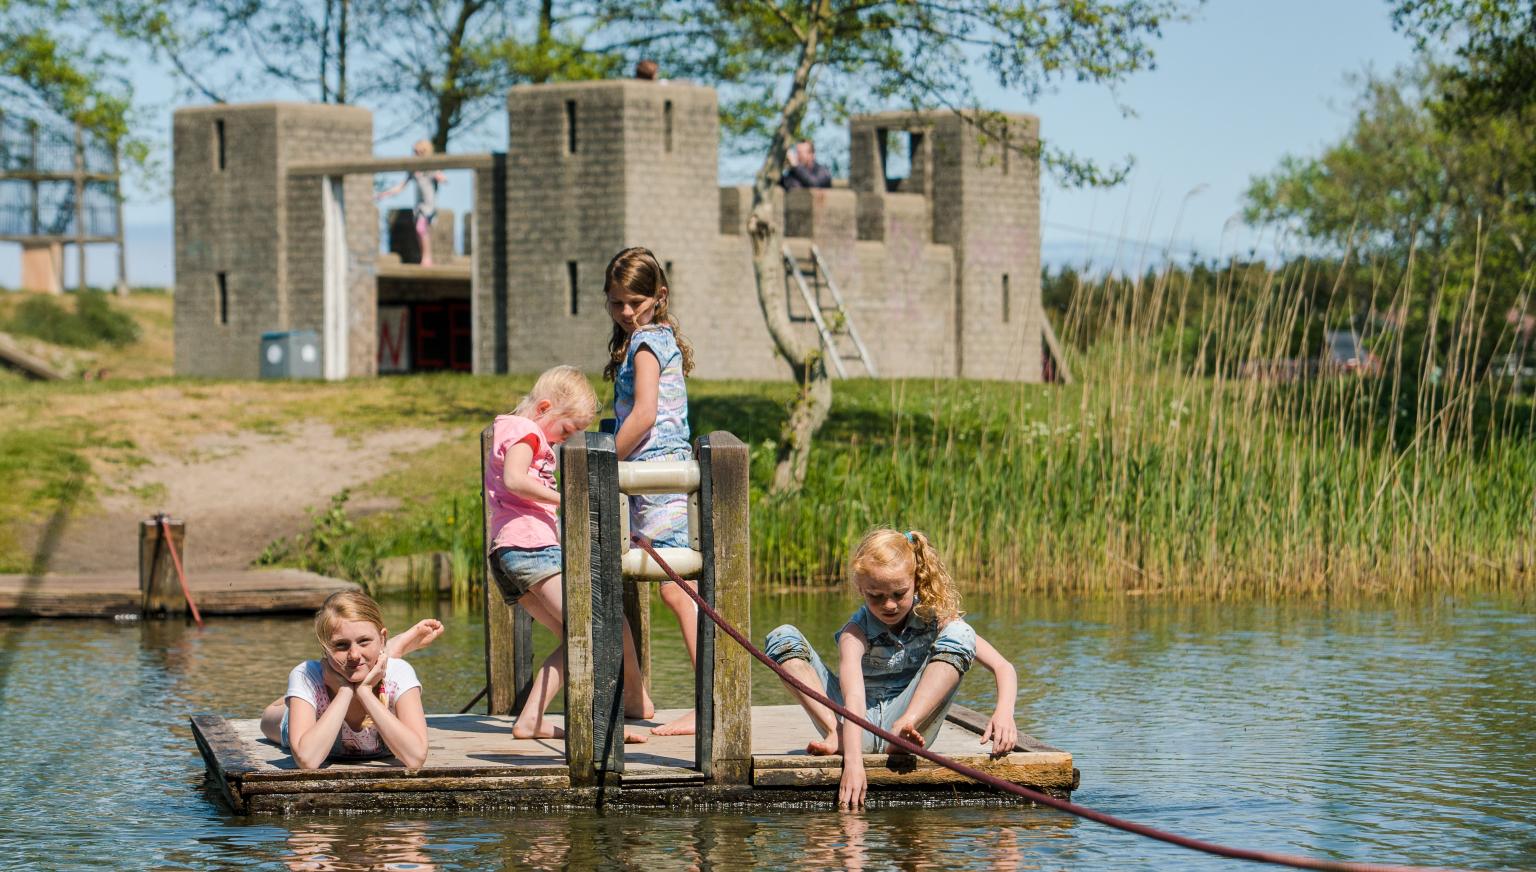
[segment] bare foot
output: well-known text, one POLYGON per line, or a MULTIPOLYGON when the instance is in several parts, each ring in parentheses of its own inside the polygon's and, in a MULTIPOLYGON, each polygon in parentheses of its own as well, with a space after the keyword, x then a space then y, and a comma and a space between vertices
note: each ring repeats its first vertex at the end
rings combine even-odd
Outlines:
POLYGON ((548 738, 561 739, 565 737, 565 731, 559 727, 544 721, 540 721, 539 726, 533 729, 526 729, 514 723, 513 736, 517 739, 548 738))
POLYGON ((658 736, 691 735, 695 733, 695 714, 694 710, 689 710, 686 714, 668 723, 652 728, 651 733, 658 736))
POLYGON ((408 654, 426 647, 438 638, 444 631, 443 625, 436 619, 428 618, 420 621, 410 628, 390 640, 387 647, 389 655, 393 657, 402 658, 408 654))
POLYGON ((816 756, 830 756, 839 754, 839 740, 832 736, 812 741, 808 743, 806 747, 807 753, 816 756))
POLYGON ((626 728, 624 732, 624 740, 625 744, 641 744, 648 742, 648 737, 641 733, 626 728))

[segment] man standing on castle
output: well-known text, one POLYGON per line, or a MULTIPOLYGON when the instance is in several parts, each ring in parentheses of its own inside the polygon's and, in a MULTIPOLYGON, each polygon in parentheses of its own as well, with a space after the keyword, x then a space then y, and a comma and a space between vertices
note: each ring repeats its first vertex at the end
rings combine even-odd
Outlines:
POLYGON ((832 188, 832 179, 829 171, 815 161, 815 151, 813 142, 807 139, 790 148, 786 154, 787 166, 781 177, 781 186, 787 190, 798 188, 832 188))

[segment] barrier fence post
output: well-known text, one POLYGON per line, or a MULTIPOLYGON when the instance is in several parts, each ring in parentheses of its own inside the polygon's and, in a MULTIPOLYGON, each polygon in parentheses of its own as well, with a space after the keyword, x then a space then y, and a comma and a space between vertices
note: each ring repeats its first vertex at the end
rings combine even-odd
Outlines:
MULTIPOLYGON (((141 614, 145 616, 177 615, 187 613, 188 607, 179 587, 173 560, 156 517, 141 521, 139 535, 139 585, 141 593, 141 614)), ((185 524, 183 520, 167 519, 171 542, 185 561, 185 524)))
POLYGON ((605 433, 585 433, 587 463, 590 577, 590 621, 592 701, 592 764, 600 781, 602 773, 622 773, 624 769, 623 746, 623 627, 625 619, 620 539, 620 522, 621 498, 618 481, 618 462, 614 435, 605 433))
POLYGON ((560 470, 563 605, 565 612, 566 675, 565 702, 566 757, 572 786, 586 786, 594 783, 593 753, 592 698, 593 692, 591 616, 593 542, 591 533, 587 441, 579 434, 560 445, 560 470))
POLYGON ((492 512, 484 480, 489 469, 492 450, 493 427, 486 427, 481 434, 482 484, 481 488, 483 531, 485 642, 487 691, 487 712, 492 715, 515 715, 521 708, 531 689, 533 673, 532 660, 532 619, 525 609, 506 605, 491 574, 490 555, 494 532, 491 528, 492 512))
MULTIPOLYGON (((750 637, 750 545, 749 486, 750 458, 747 446, 729 432, 717 431, 702 437, 695 443, 701 478, 700 542, 704 566, 699 578, 699 594, 727 620, 750 637)), ((714 784, 751 784, 752 767, 751 657, 739 644, 717 644, 715 625, 699 612, 698 673, 696 684, 696 757, 700 771, 714 784)))

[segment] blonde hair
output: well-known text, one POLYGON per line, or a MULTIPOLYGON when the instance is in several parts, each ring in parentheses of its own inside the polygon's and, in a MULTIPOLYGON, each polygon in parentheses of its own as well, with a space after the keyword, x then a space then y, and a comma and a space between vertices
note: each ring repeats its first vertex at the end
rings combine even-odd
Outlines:
POLYGON ((330 636, 336 625, 342 621, 364 621, 374 624, 381 632, 385 630, 384 620, 378 604, 366 594, 357 590, 343 590, 330 594, 316 613, 314 627, 317 638, 323 647, 328 647, 330 636))
MULTIPOLYGON (((670 287, 665 272, 653 253, 647 248, 637 246, 624 249, 614 256, 605 270, 604 296, 614 289, 658 300, 652 314, 652 323, 664 324, 670 327, 682 356, 682 367, 684 375, 691 373, 694 363, 693 350, 681 333, 679 321, 669 311, 670 287), (658 297, 662 289, 668 289, 668 297, 658 297)), ((604 379, 614 381, 627 355, 630 336, 615 322, 609 343, 610 359, 604 370, 604 379)))
POLYGON ((550 368, 540 375, 528 393, 522 397, 514 409, 513 414, 525 417, 531 417, 538 403, 545 400, 550 401, 552 409, 565 414, 586 416, 588 423, 595 418, 600 410, 600 403, 585 374, 574 366, 561 365, 550 368))
POLYGON ((925 533, 913 530, 905 533, 889 528, 877 528, 866 534, 855 549, 849 563, 849 576, 851 581, 875 568, 897 569, 910 573, 914 580, 914 591, 918 601, 914 609, 921 618, 942 624, 963 616, 959 592, 953 579, 925 533))

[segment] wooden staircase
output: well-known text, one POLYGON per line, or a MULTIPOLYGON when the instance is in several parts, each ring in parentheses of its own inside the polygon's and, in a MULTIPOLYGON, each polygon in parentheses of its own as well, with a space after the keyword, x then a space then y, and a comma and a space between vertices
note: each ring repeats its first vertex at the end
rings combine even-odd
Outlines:
POLYGON ((792 321, 813 321, 820 337, 823 350, 838 378, 850 378, 849 366, 861 366, 864 372, 853 374, 873 378, 878 376, 871 356, 859 335, 825 259, 814 244, 806 246, 798 253, 786 242, 782 250, 787 281, 794 286, 804 304, 806 313, 797 313, 791 305, 790 316, 792 321))

